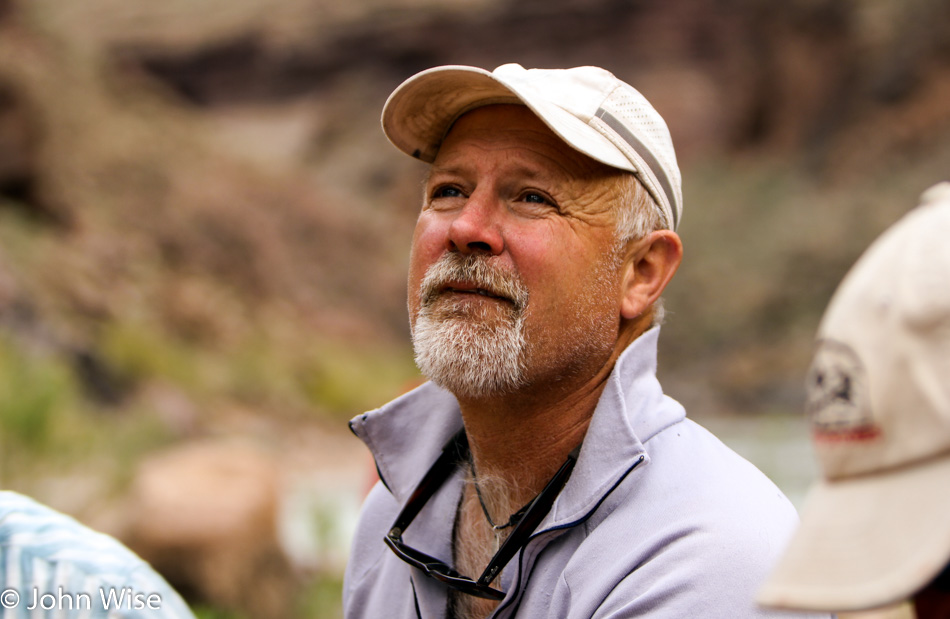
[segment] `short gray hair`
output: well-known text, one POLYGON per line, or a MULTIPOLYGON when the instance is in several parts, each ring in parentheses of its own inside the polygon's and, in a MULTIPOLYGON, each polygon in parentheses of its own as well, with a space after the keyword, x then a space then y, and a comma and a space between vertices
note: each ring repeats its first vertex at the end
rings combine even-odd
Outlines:
POLYGON ((623 247, 630 241, 639 239, 656 230, 671 228, 662 211, 648 191, 632 173, 622 173, 617 180, 617 190, 619 194, 619 208, 616 225, 618 243, 623 247))

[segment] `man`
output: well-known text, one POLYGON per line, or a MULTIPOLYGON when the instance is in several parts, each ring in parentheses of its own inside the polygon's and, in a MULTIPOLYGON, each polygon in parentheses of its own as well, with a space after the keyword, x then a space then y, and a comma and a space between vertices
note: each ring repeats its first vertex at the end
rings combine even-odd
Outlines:
POLYGON ((667 126, 639 92, 602 69, 529 70, 510 63, 490 72, 470 67, 439 67, 411 77, 390 96, 381 117, 385 133, 398 148, 430 164, 423 205, 413 237, 409 271, 409 311, 417 364, 431 382, 375 411, 352 420, 351 428, 373 451, 381 479, 364 506, 344 584, 344 608, 346 617, 571 617, 740 618, 766 616, 753 603, 755 588, 797 521, 793 507, 763 475, 686 417, 681 405, 664 396, 654 374, 661 294, 680 263, 683 245, 675 231, 682 209, 680 176, 667 126))
POLYGON ((850 617, 914 617, 930 619, 950 618, 950 276, 950 183, 941 183, 922 195, 922 204, 885 232, 856 263, 836 292, 819 326, 817 349, 808 380, 808 409, 814 445, 824 477, 809 493, 799 531, 758 598, 774 607, 839 611, 886 609, 846 615, 850 617))
POLYGON ((0 617, 11 619, 31 617, 66 617, 130 619, 195 619, 177 593, 147 564, 111 537, 92 531, 70 518, 17 493, 4 491, 0 495, 0 617))

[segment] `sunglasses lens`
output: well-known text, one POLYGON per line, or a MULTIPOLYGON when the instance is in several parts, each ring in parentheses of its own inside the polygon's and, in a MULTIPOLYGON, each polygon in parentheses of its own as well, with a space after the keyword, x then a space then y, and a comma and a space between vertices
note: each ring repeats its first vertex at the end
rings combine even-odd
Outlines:
POLYGON ((445 563, 407 545, 400 540, 388 535, 384 539, 388 545, 400 559, 431 577, 457 590, 470 595, 488 599, 500 600, 504 598, 504 592, 486 586, 480 585, 473 580, 460 574, 445 563))

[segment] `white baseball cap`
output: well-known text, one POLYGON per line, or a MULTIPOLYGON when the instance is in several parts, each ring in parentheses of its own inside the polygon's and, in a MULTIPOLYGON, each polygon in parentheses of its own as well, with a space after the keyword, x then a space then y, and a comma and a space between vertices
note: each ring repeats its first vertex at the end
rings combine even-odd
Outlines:
POLYGON ((910 597, 936 576, 950 560, 950 183, 942 183, 924 192, 920 204, 878 238, 848 273, 833 297, 819 327, 817 350, 807 379, 807 409, 823 479, 811 488, 802 512, 802 522, 784 556, 760 592, 758 601, 767 606, 806 610, 845 611, 881 607, 910 597))
POLYGON ((524 104, 571 147, 604 164, 634 173, 658 204, 668 229, 676 229, 682 213, 681 177, 668 127, 660 115, 639 92, 607 71, 597 67, 580 67, 568 69, 526 69, 514 63, 500 66, 492 72, 470 66, 441 66, 418 73, 401 84, 388 98, 382 113, 383 130, 391 142, 402 151, 430 164, 434 160, 443 140, 455 121, 466 112, 485 105, 508 103, 524 104))

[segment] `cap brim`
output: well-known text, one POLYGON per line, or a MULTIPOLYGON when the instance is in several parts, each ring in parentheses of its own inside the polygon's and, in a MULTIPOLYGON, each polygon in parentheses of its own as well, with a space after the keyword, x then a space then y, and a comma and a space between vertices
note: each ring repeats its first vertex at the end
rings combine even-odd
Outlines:
POLYGON ((548 127, 571 147, 600 162, 615 168, 636 172, 636 168, 608 139, 575 115, 512 84, 506 84, 494 75, 480 68, 464 66, 444 66, 421 72, 400 85, 390 96, 384 107, 381 121, 384 132, 390 141, 400 150, 427 163, 433 162, 442 142, 455 120, 472 109, 493 104, 523 104, 533 111, 548 127))
POLYGON ((516 103, 520 100, 486 71, 475 67, 455 66, 444 66, 424 71, 403 82, 389 97, 383 109, 382 126, 387 137, 397 148, 428 163, 434 160, 438 147, 454 120, 470 109, 493 102, 502 103, 516 103))
POLYGON ((759 593, 758 602, 765 606, 788 609, 830 611, 862 610, 892 604, 910 596, 938 574, 950 558, 950 492, 946 492, 950 471, 950 455, 883 473, 816 484, 810 492, 803 509, 801 526, 793 537, 785 554, 759 593))

